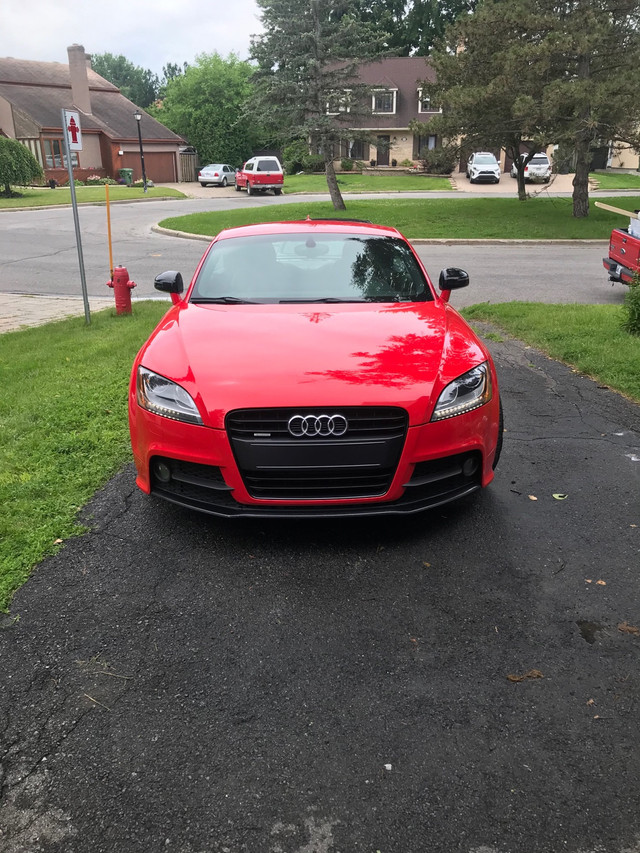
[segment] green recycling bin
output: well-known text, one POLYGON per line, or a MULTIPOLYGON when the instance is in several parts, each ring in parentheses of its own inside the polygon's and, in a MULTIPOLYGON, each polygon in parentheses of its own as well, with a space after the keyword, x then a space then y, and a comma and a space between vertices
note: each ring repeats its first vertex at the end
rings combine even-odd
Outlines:
POLYGON ((120 178, 124 179, 126 186, 133 186, 133 169, 129 168, 119 168, 119 174, 120 178))

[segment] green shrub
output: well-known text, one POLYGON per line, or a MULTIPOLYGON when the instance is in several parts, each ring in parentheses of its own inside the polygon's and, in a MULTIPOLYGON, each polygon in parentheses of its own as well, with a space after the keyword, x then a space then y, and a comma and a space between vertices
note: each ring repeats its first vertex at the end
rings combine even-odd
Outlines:
POLYGON ((404 167, 407 167, 412 168, 414 165, 413 161, 408 159, 406 159, 402 161, 400 165, 404 167))
POLYGON ((354 160, 347 158, 343 158, 341 161, 341 167, 342 171, 352 171, 354 167, 354 160))
POLYGON ((312 172, 316 173, 325 171, 325 163, 323 155, 311 154, 307 154, 303 159, 303 170, 306 172, 312 172))
POLYGON ((109 185, 118 185, 118 181, 112 178, 106 177, 100 179, 99 184, 104 185, 108 184, 109 185))
POLYGON ((625 318, 621 326, 622 329, 632 335, 640 336, 640 274, 636 272, 625 297, 624 303, 622 308, 625 318))
POLYGON ((452 173, 458 161, 458 150, 455 146, 447 145, 442 147, 420 151, 420 161, 423 171, 432 174, 436 174, 447 175, 452 173))
POLYGON ((309 151, 307 143, 303 140, 296 140, 283 149, 283 165, 284 169, 287 174, 294 174, 304 170, 303 159, 309 155, 309 151))

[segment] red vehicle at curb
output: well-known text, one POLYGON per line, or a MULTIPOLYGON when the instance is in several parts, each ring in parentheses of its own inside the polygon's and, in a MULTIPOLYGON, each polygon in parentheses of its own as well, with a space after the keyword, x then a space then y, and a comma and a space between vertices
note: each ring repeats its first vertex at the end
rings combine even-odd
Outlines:
POLYGON ((502 445, 502 412, 494 363, 486 347, 448 302, 451 290, 468 284, 468 274, 454 267, 441 271, 438 293, 409 242, 395 229, 361 222, 311 220, 246 226, 223 230, 209 246, 185 294, 181 274, 172 270, 156 277, 156 288, 171 294, 173 305, 137 355, 132 370, 129 397, 130 430, 138 484, 143 491, 190 508, 225 517, 325 517, 415 513, 467 495, 491 483, 502 445))
POLYGON ((635 275, 640 272, 640 218, 639 211, 629 211, 596 201, 595 206, 611 212, 620 214, 629 218, 629 228, 613 228, 610 237, 608 258, 603 258, 603 265, 609 274, 609 281, 627 284, 632 284, 635 275))
POLYGON ((283 169, 278 159, 274 156, 264 156, 255 156, 247 161, 237 173, 235 187, 237 192, 245 188, 248 195, 272 190, 275 195, 281 195, 284 181, 283 169))

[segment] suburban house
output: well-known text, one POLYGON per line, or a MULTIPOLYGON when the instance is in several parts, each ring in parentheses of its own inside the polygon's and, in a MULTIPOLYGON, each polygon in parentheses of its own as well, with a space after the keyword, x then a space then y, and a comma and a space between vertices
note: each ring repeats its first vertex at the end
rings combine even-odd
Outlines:
POLYGON ((180 149, 186 142, 123 96, 119 89, 91 69, 91 61, 83 46, 75 44, 68 48, 68 64, 0 58, 0 134, 19 140, 32 152, 43 168, 47 180, 66 181, 68 176, 63 150, 62 108, 79 111, 83 150, 71 153, 74 176, 81 180, 92 174, 118 179, 120 168, 132 168, 134 181, 142 176, 138 123, 134 116, 137 111, 141 114, 140 129, 147 178, 156 182, 177 182, 183 180, 180 149))
MULTIPOLYGON (((422 81, 434 81, 435 76, 425 57, 390 57, 360 65, 358 73, 359 82, 366 84, 371 90, 370 113, 354 117, 354 129, 368 132, 381 142, 378 146, 358 140, 353 140, 343 144, 342 156, 369 163, 373 160, 376 166, 387 167, 395 162, 399 165, 406 161, 416 161, 423 149, 436 147, 441 141, 434 135, 419 136, 408 129, 412 119, 425 123, 437 112, 422 91, 422 81)), ((334 109, 349 112, 348 98, 334 105, 334 109)))

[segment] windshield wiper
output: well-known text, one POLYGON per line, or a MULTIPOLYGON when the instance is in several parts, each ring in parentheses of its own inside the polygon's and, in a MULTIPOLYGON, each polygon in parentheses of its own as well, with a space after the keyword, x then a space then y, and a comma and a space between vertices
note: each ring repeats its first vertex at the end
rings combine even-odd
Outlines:
POLYGON ((326 303, 362 303, 370 301, 366 299, 350 297, 341 298, 339 297, 323 297, 325 298, 297 299, 287 299, 279 300, 279 304, 303 304, 326 303))
POLYGON ((230 296, 223 296, 219 297, 199 297, 193 298, 189 301, 196 304, 259 304, 251 300, 230 296))

